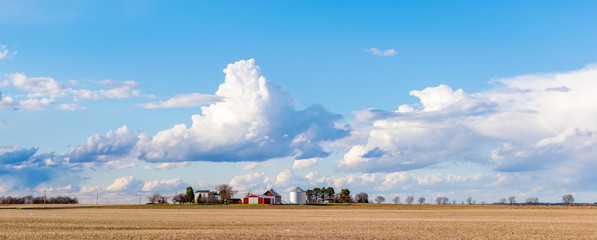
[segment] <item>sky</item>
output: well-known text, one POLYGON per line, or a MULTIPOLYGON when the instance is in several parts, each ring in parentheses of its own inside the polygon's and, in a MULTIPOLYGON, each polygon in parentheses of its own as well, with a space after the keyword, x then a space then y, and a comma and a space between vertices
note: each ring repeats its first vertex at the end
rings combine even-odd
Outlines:
POLYGON ((334 187, 337 192, 346 187, 354 194, 366 191, 371 199, 379 195, 387 198, 425 197, 432 204, 438 196, 461 202, 470 196, 477 202, 492 203, 514 195, 519 203, 536 196, 542 202, 560 202, 563 194, 572 193, 577 202, 597 202, 597 94, 597 37, 594 1, 449 1, 174 1, 22 1, 0 0, 0 195, 69 195, 91 204, 99 193, 101 203, 135 203, 152 193, 174 194, 187 188, 211 189, 220 184, 230 184, 240 197, 249 191, 257 193, 273 188, 287 198, 291 188, 334 187))

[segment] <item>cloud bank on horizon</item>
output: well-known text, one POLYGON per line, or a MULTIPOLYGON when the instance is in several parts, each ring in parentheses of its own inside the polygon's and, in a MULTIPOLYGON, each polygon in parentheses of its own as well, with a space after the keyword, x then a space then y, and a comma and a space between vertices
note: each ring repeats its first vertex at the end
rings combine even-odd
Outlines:
MULTIPOLYGON (((303 110, 296 110, 294 98, 283 88, 267 80, 253 59, 231 63, 224 69, 225 79, 214 95, 180 95, 168 100, 140 106, 149 109, 175 107, 200 106, 201 114, 191 115, 192 125, 179 124, 150 136, 144 133, 135 133, 125 126, 104 135, 95 135, 64 154, 38 152, 37 148, 25 148, 9 145, 0 148, 0 174, 14 178, 26 177, 14 183, 29 187, 35 187, 67 171, 76 172, 86 167, 112 163, 125 159, 135 159, 153 163, 163 163, 157 169, 183 168, 196 161, 227 162, 247 161, 258 162, 291 157, 295 160, 290 170, 283 170, 274 178, 258 172, 233 177, 229 183, 242 190, 274 186, 287 187, 297 184, 344 186, 373 186, 380 191, 417 186, 431 186, 439 184, 458 186, 480 182, 484 186, 495 184, 511 184, 514 179, 549 183, 554 182, 524 174, 542 171, 558 177, 559 186, 575 186, 595 182, 596 138, 594 132, 597 127, 597 114, 594 110, 597 72, 597 65, 591 65, 579 70, 561 73, 526 75, 496 81, 494 88, 483 92, 471 93, 445 85, 410 91, 411 95, 419 98, 419 103, 401 105, 394 111, 370 109, 354 111, 355 118, 344 123, 341 115, 330 112, 320 105, 313 105, 303 110), (408 171, 437 167, 443 163, 473 163, 491 167, 497 175, 476 174, 468 176, 437 174, 416 175, 408 171), (299 172, 315 166, 334 151, 344 155, 335 163, 338 171, 363 175, 321 176, 315 171, 303 176, 299 172)), ((98 91, 66 88, 50 78, 29 78, 22 74, 11 74, 7 84, 26 92, 28 98, 56 99, 67 95, 90 99, 139 96, 138 82, 101 82, 112 90, 98 91)), ((114 183, 102 189, 113 192, 166 189, 159 186, 181 187, 187 184, 179 179, 166 179, 144 182, 130 176, 116 179, 114 183)), ((14 109, 13 101, 5 102, 13 98, 5 97, 2 103, 14 109)), ((247 171, 252 171, 256 166, 245 166, 247 171)))
POLYGON ((583 183, 595 180, 593 162, 597 155, 597 138, 594 131, 597 127, 597 113, 593 110, 597 97, 593 94, 597 89, 594 82, 597 77, 597 65, 590 65, 582 69, 570 72, 519 76, 500 80, 495 88, 485 92, 467 93, 461 89, 455 90, 445 85, 430 87, 420 91, 411 91, 410 94, 420 99, 420 104, 402 105, 395 111, 368 109, 354 112, 357 120, 364 122, 371 122, 373 126, 353 127, 357 131, 365 131, 367 136, 361 143, 352 146, 336 164, 340 171, 385 172, 405 171, 431 167, 444 162, 472 162, 490 166, 497 172, 519 172, 541 170, 552 171, 570 182, 583 183))

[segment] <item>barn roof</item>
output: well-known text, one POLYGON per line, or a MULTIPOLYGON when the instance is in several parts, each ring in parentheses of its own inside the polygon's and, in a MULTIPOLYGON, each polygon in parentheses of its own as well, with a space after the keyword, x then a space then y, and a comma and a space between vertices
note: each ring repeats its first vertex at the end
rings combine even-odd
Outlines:
POLYGON ((296 188, 290 191, 291 192, 305 192, 302 188, 298 187, 296 187, 296 188))
POLYGON ((273 195, 278 197, 282 196, 275 191, 276 190, 271 189, 267 191, 262 195, 267 195, 268 192, 273 194, 273 195))
POLYGON ((273 197, 272 196, 260 195, 252 195, 247 197, 250 197, 248 198, 252 197, 267 198, 272 198, 273 200, 273 197))

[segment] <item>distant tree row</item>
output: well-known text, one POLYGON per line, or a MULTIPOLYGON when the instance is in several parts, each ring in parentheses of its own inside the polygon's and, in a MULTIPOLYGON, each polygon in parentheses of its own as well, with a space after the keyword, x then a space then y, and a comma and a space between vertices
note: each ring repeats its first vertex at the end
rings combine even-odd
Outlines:
POLYGON ((34 197, 31 195, 20 197, 4 196, 0 197, 0 204, 57 204, 78 204, 78 198, 73 198, 66 196, 62 196, 46 198, 47 197, 41 196, 34 197))
POLYGON ((333 187, 324 187, 320 188, 316 187, 316 188, 306 190, 306 194, 310 197, 313 202, 322 202, 329 201, 327 202, 346 203, 351 203, 356 201, 353 198, 349 189, 341 189, 339 193, 336 193, 333 187))
POLYGON ((327 199, 333 199, 335 194, 335 191, 333 187, 324 187, 320 188, 316 187, 317 188, 309 189, 306 191, 307 195, 313 196, 312 197, 313 201, 318 202, 322 202, 326 200, 327 199))
MULTIPOLYGON (((571 194, 566 194, 562 196, 562 203, 565 205, 571 205, 575 202, 573 195, 571 194)), ((507 198, 501 198, 498 202, 498 204, 508 204, 512 205, 516 204, 516 198, 515 196, 511 196, 506 199, 507 198)), ((533 197, 531 198, 527 198, 524 203, 524 204, 529 205, 535 205, 540 204, 539 199, 538 197, 533 197)))

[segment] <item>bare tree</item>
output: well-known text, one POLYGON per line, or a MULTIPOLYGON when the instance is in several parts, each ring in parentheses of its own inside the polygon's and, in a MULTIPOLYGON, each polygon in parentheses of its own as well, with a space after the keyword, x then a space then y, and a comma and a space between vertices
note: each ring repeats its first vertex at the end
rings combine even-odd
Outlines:
POLYGON ((148 201, 151 203, 155 203, 159 200, 161 200, 162 196, 161 194, 156 192, 156 193, 153 194, 147 197, 148 201))
POLYGON ((215 189, 219 195, 224 203, 229 203, 230 199, 234 196, 235 193, 232 188, 233 187, 228 184, 223 184, 216 186, 216 188, 215 189))
POLYGON ((539 201, 538 197, 533 197, 535 198, 527 198, 525 202, 526 204, 531 205, 535 205, 539 203, 539 201))
POLYGON ((363 192, 362 192, 358 194, 354 197, 354 201, 357 203, 366 203, 370 202, 368 200, 368 194, 363 192))
POLYGON ((189 202, 188 198, 186 193, 178 193, 180 194, 176 194, 172 199, 173 202, 176 203, 180 204, 189 202))
POLYGON ((446 197, 437 197, 436 199, 436 203, 439 204, 447 204, 449 201, 450 200, 446 197))
POLYGON ((511 196, 508 198, 508 202, 511 206, 512 205, 516 203, 516 198, 515 196, 511 196))
POLYGON ((382 196, 378 196, 375 198, 375 202, 379 204, 383 202, 385 202, 385 198, 382 196))
POLYGON ((420 197, 418 200, 419 204, 423 204, 424 203, 426 199, 424 197, 420 197))
POLYGON ((568 205, 568 206, 573 204, 575 200, 574 199, 573 195, 571 194, 566 194, 562 196, 562 201, 564 205, 568 205))
POLYGON ((501 203, 502 205, 507 203, 507 199, 505 198, 501 198, 499 201, 500 205, 501 203))
POLYGON ((406 201, 407 204, 412 204, 413 200, 414 202, 414 197, 412 196, 408 196, 405 201, 406 201))
POLYGON ((248 197, 254 194, 249 190, 245 195, 245 197, 248 197))
POLYGON ((395 196, 392 201, 393 201, 394 204, 396 204, 400 203, 400 197, 399 196, 395 196))
POLYGON ((466 200, 468 204, 472 204, 472 198, 470 195, 466 200))
POLYGON ((167 196, 161 195, 159 199, 160 201, 161 199, 161 203, 165 204, 169 202, 168 201, 170 198, 170 196, 167 196))

